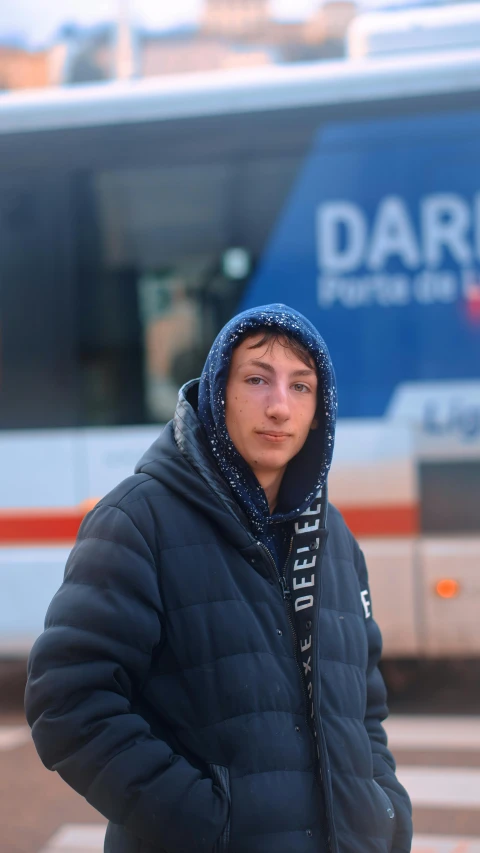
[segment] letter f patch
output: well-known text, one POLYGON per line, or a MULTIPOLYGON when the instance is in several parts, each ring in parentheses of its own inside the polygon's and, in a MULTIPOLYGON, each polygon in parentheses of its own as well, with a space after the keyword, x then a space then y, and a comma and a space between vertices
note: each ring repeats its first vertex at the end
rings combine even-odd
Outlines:
POLYGON ((366 620, 371 616, 371 604, 369 598, 369 591, 370 590, 366 589, 361 592, 361 599, 364 610, 366 620))

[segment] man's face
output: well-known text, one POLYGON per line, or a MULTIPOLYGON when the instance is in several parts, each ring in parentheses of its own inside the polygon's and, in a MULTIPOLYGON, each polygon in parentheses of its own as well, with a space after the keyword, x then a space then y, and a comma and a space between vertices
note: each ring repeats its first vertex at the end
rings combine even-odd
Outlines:
POLYGON ((258 335, 246 338, 233 352, 226 389, 226 425, 231 439, 237 450, 256 475, 259 480, 284 471, 289 461, 301 450, 311 429, 316 427, 315 415, 317 404, 317 375, 312 360, 312 366, 308 366, 286 345, 288 340, 274 341, 258 349, 251 348, 264 337, 262 331, 258 335))

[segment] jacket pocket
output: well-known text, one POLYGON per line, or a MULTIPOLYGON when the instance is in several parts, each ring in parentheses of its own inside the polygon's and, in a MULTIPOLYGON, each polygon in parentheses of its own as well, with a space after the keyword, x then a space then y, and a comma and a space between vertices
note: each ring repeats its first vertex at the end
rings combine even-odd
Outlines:
POLYGON ((214 846, 213 853, 227 853, 229 845, 230 835, 230 821, 231 799, 230 778, 228 768, 222 765, 209 764, 210 773, 214 782, 223 792, 227 798, 228 806, 228 816, 226 824, 220 836, 214 846))
POLYGON ((373 779, 373 783, 380 793, 384 805, 385 811, 388 821, 387 827, 390 829, 390 840, 392 841, 394 836, 396 825, 396 817, 394 808, 392 802, 383 787, 373 779))

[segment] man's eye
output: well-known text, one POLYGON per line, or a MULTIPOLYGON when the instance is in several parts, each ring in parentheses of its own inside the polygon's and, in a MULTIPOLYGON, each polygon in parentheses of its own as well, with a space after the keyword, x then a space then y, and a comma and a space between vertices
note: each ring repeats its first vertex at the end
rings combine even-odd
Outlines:
POLYGON ((256 386, 257 386, 264 382, 264 380, 260 377, 250 377, 245 381, 250 384, 256 386))
POLYGON ((297 383, 293 386, 296 391, 299 391, 303 393, 309 392, 309 390, 310 390, 308 386, 302 383, 297 383))

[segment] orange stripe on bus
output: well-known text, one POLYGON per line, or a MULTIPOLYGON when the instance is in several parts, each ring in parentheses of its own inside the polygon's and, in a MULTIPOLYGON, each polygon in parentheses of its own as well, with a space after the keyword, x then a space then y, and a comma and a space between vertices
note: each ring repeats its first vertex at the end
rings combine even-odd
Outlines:
MULTIPOLYGON (((86 513, 91 507, 92 501, 84 506, 73 508, 45 510, 0 510, 0 546, 16 545, 69 545, 74 542, 80 525, 86 513)), ((418 535, 419 530, 419 508, 415 505, 377 505, 339 507, 346 523, 354 535, 359 537, 410 536, 418 535)))
POLYGON ((77 508, 76 509, 35 511, 0 511, 0 545, 26 545, 39 544, 43 545, 52 544, 70 544, 74 542, 85 513, 77 508))
POLYGON ((347 525, 355 536, 371 537, 390 536, 414 536, 418 534, 420 529, 420 511, 417 505, 385 505, 379 506, 344 507, 340 509, 347 525))

